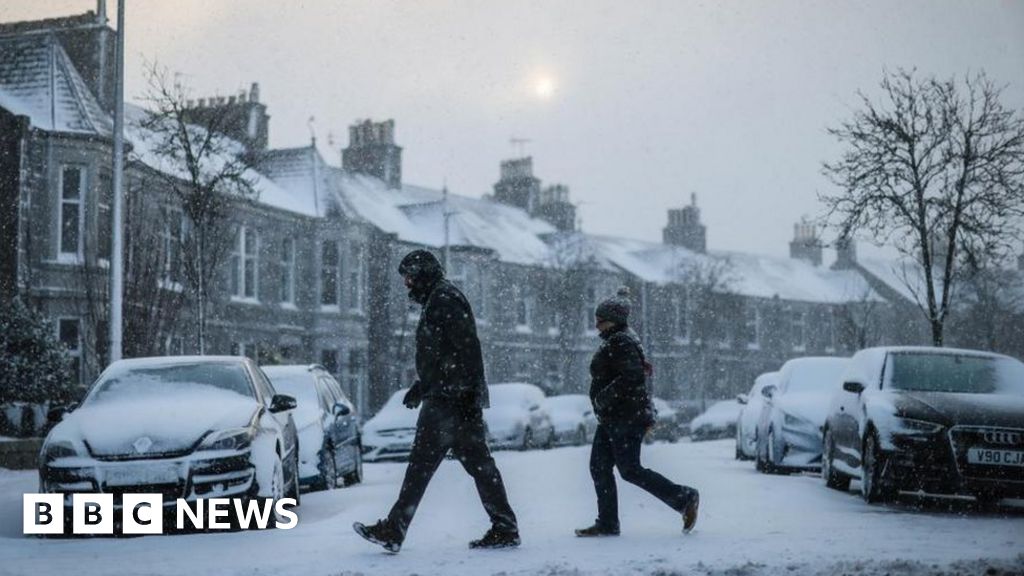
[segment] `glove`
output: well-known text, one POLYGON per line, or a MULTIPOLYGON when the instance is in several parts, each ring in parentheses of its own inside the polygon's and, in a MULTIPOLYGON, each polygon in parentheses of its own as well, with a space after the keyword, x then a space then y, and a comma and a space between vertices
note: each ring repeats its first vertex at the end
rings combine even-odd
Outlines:
POLYGON ((402 402, 405 407, 409 409, 415 409, 419 407, 422 401, 422 390, 420 382, 417 380, 414 384, 406 393, 403 398, 402 402))

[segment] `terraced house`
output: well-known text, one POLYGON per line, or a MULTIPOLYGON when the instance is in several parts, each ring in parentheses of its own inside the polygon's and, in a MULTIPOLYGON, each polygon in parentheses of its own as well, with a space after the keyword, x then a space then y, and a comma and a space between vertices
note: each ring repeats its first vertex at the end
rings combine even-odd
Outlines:
MULTIPOLYGON (((215 281, 208 289, 206 353, 249 355, 263 362, 319 363, 336 374, 366 414, 414 378, 412 335, 418 318, 395 271, 398 259, 415 246, 435 250, 446 263, 450 278, 465 291, 476 311, 490 381, 532 381, 553 392, 584 390, 588 384, 588 359, 598 342, 591 315, 598 301, 625 285, 632 289, 635 324, 655 365, 655 394, 670 399, 723 398, 746 389, 755 376, 796 355, 847 354, 862 346, 887 342, 914 343, 926 340, 910 301, 881 263, 858 260, 852 242, 841 248, 834 265, 823 265, 823 245, 812 226, 796 224, 788 258, 709 250, 696 198, 668 213, 661 243, 593 235, 579 229, 568 185, 544 185, 527 157, 500 161, 492 194, 477 198, 406 184, 402 178, 402 148, 396 143, 394 122, 357 121, 350 127, 348 146, 325 157, 314 142, 299 148, 269 149, 269 113, 255 83, 248 92, 187 101, 186 112, 198 125, 211 118, 256 162, 245 172, 254 194, 232 200, 215 281)), ((18 296, 45 311, 75 359, 76 379, 84 386, 106 365, 106 276, 109 269, 111 181, 111 31, 103 16, 90 13, 70 18, 0 25, 0 173, 2 209, 0 283, 4 297, 18 296)), ((174 189, 185 177, 172 158, 161 152, 150 111, 129 105, 126 207, 126 355, 197 353, 197 296, 190 286, 190 239, 196 231, 174 189)))

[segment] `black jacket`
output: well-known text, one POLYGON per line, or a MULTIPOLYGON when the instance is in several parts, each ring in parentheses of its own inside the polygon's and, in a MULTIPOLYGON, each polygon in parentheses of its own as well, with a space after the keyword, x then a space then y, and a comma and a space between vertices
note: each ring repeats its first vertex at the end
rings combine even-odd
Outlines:
POLYGON ((424 398, 442 398, 451 399, 484 407, 488 407, 488 396, 480 343, 477 335, 475 319, 470 304, 460 290, 446 280, 440 279, 430 290, 423 307, 416 334, 416 367, 419 380, 419 395, 424 398))
POLYGON ((632 330, 625 326, 620 326, 600 334, 603 341, 593 358, 590 366, 591 380, 590 397, 596 414, 601 422, 642 422, 648 425, 653 418, 652 406, 646 384, 645 363, 645 355, 638 337, 632 330))

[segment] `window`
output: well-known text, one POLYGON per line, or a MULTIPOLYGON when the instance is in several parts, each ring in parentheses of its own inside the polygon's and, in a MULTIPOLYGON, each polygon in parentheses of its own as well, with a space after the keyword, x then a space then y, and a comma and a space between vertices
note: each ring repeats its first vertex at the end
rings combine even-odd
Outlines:
POLYGON ((255 231, 248 227, 242 226, 238 228, 237 236, 232 255, 232 267, 231 290, 233 296, 237 298, 250 299, 258 299, 258 237, 255 231))
POLYGON ((321 304, 325 306, 339 306, 339 287, 341 270, 339 249, 337 241, 331 240, 327 240, 322 243, 321 258, 321 304))
POLYGON ((160 236, 162 256, 162 270, 161 279, 165 288, 180 289, 182 277, 182 255, 181 250, 184 227, 184 216, 181 210, 166 207, 161 208, 162 226, 160 236))
POLYGON ((70 357, 71 382, 81 385, 82 379, 81 352, 81 335, 80 331, 81 325, 79 318, 62 318, 58 320, 58 339, 66 348, 70 357))
POLYGON ((834 309, 830 309, 825 312, 825 319, 826 323, 825 330, 825 350, 830 353, 835 352, 837 345, 836 322, 834 309))
POLYGON ((530 329, 532 324, 533 302, 529 296, 523 295, 521 291, 516 291, 521 295, 517 298, 516 315, 516 328, 521 331, 530 329))
POLYGON ((293 304, 295 300, 295 242, 293 238, 286 238, 282 241, 281 250, 281 288, 280 299, 282 303, 289 304, 293 304))
POLYGON ((171 356, 184 355, 184 339, 179 336, 166 336, 164 344, 164 355, 171 356))
POLYGON ((753 350, 760 349, 761 309, 752 303, 747 303, 744 311, 745 315, 744 321, 745 337, 748 349, 753 350))
POLYGON ((61 171, 60 182, 61 197, 59 215, 59 251, 61 255, 81 256, 83 228, 83 193, 86 188, 85 183, 85 170, 80 167, 64 166, 61 171))
POLYGON ((363 257, 363 250, 362 246, 356 245, 351 245, 349 253, 349 305, 352 310, 361 311, 365 309, 364 294, 365 263, 363 257))
POLYGON ((320 363, 326 371, 333 375, 338 373, 339 366, 338 357, 338 349, 322 349, 320 356, 320 363))
POLYGON ((690 329, 688 309, 688 300, 684 292, 672 298, 672 333, 674 337, 683 341, 689 341, 690 333, 690 329))
POLYGON ((802 311, 793 311, 792 324, 792 333, 793 347, 794 351, 804 351, 806 348, 806 312, 802 311))
POLYGON ((102 170, 99 175, 98 221, 97 231, 98 241, 98 258, 109 262, 112 249, 112 239, 111 232, 113 228, 112 215, 112 204, 113 194, 111 174, 109 170, 102 170))

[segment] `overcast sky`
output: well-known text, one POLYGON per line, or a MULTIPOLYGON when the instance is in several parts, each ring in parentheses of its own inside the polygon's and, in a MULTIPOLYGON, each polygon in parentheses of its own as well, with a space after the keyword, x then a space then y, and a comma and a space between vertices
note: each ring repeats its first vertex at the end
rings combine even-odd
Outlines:
MULTIPOLYGON (((313 115, 323 155, 337 164, 352 120, 395 118, 406 182, 439 187, 446 179, 451 191, 475 197, 492 190, 500 160, 515 155, 510 136, 531 139, 525 149, 545 183, 566 183, 580 206, 585 231, 660 241, 666 208, 682 206, 696 192, 712 249, 785 254, 795 220, 820 213, 815 194, 829 185, 820 174, 820 162, 838 153, 824 129, 852 113, 858 88, 872 93, 885 68, 916 67, 921 73, 945 76, 983 69, 1006 87, 1004 104, 1024 111, 1024 0, 935 1, 775 2, 442 0, 416 1, 131 0, 127 7, 127 95, 137 97, 143 92, 142 63, 154 60, 182 74, 197 96, 232 94, 258 80, 271 117, 270 136, 272 147, 304 145, 309 141, 308 118, 313 115)), ((78 14, 97 7, 93 0, 0 0, 0 21, 78 14)))

